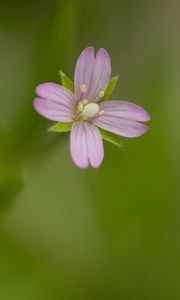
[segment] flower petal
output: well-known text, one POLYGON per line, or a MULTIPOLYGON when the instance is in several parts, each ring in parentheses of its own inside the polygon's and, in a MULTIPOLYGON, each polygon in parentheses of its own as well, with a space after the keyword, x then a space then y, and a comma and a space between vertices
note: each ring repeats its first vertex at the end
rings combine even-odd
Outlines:
POLYGON ((97 168, 99 167, 103 159, 104 155, 104 151, 102 139, 99 131, 93 124, 85 123, 74 123, 71 131, 70 142, 70 146, 71 156, 76 165, 81 168, 87 168, 89 164, 89 162, 92 167, 97 168))
POLYGON ((74 103, 74 96, 72 92, 62 86, 58 84, 52 83, 44 83, 37 86, 36 91, 37 95, 43 98, 51 100, 65 105, 70 108, 72 108, 72 106, 74 103))
POLYGON ((139 123, 133 120, 124 119, 119 117, 113 116, 108 116, 104 115, 96 118, 93 120, 93 124, 105 130, 112 132, 121 136, 128 137, 137 137, 143 134, 148 130, 148 126, 145 125, 141 123, 139 123))
POLYGON ((86 133, 87 140, 88 154, 89 161, 91 166, 95 168, 98 168, 100 165, 104 157, 104 150, 102 138, 100 133, 97 127, 92 124, 90 124, 86 123, 88 124, 84 124, 84 126, 86 133))
POLYGON ((99 104, 100 108, 100 110, 104 110, 106 116, 114 117, 118 117, 129 120, 142 121, 149 121, 150 119, 150 117, 146 111, 141 107, 137 105, 127 101, 115 100, 111 100, 113 101, 106 101, 99 104))
POLYGON ((62 122, 68 122, 72 121, 72 118, 73 110, 66 106, 62 104, 48 99, 36 98, 34 101, 34 107, 37 112, 48 119, 55 121, 62 122))
POLYGON ((111 73, 111 60, 108 53, 107 52, 104 48, 101 48, 97 53, 95 60, 93 73, 92 76, 91 86, 87 97, 88 97, 89 100, 96 100, 96 101, 100 100, 99 94, 101 91, 105 91, 108 85, 110 79, 111 73))
POLYGON ((88 162, 88 158, 87 145, 86 137, 83 125, 83 123, 74 123, 71 130, 70 139, 70 146, 71 156, 74 162, 78 167, 83 168, 87 168, 89 164, 88 162))
POLYGON ((91 81, 93 69, 94 67, 94 48, 92 47, 88 47, 83 50, 78 59, 76 64, 74 77, 75 95, 76 101, 80 100, 87 97, 87 94, 90 88, 91 81), (86 90, 82 95, 82 93, 81 89, 84 84, 86 85, 86 90))
POLYGON ((43 83, 45 84, 41 84, 36 88, 36 92, 41 98, 36 98, 34 101, 34 106, 37 112, 47 118, 51 120, 63 122, 68 122, 72 120, 73 111, 74 105, 74 95, 68 90, 61 86, 57 84, 51 83, 43 83))

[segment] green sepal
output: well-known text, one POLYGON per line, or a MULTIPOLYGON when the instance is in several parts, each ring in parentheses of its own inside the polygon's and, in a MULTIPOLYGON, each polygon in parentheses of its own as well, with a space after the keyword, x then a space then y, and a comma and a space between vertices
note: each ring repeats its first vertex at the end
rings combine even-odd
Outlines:
POLYGON ((74 84, 72 80, 66 75, 61 71, 59 71, 59 73, 61 80, 62 86, 68 89, 72 92, 74 92, 74 84))
POLYGON ((111 78, 111 80, 110 80, 107 88, 104 95, 101 100, 102 101, 107 100, 110 96, 114 89, 118 81, 119 77, 118 75, 116 76, 111 78))
POLYGON ((71 130, 72 126, 73 123, 71 122, 65 123, 67 122, 57 122, 56 124, 48 129, 48 132, 56 132, 60 133, 67 132, 71 130))
POLYGON ((103 139, 123 149, 124 149, 124 146, 119 136, 115 134, 100 128, 99 129, 99 130, 103 139))

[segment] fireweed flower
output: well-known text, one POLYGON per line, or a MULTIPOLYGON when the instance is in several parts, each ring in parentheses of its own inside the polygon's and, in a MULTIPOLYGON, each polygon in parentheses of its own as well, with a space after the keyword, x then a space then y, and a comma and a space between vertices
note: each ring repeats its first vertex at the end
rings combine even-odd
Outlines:
POLYGON ((59 122, 68 123, 72 124, 70 136, 70 148, 71 156, 75 164, 81 168, 86 168, 90 165, 95 168, 99 168, 104 156, 104 150, 101 132, 99 128, 117 135, 131 138, 140 136, 146 132, 148 127, 141 122, 150 120, 150 117, 144 109, 137 105, 127 101, 115 100, 102 101, 106 90, 110 81, 111 73, 111 60, 106 50, 101 47, 94 58, 94 47, 88 47, 81 52, 76 64, 74 78, 74 93, 68 89, 58 84, 52 83, 44 83, 37 86, 36 92, 39 97, 34 100, 34 106, 36 111, 48 119, 59 122))

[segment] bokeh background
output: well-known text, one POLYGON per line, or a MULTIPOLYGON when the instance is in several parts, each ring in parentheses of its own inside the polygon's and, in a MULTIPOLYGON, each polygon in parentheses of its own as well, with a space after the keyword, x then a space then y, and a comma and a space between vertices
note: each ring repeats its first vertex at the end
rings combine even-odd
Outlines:
POLYGON ((83 300, 180 299, 180 162, 180 93, 179 89, 180 67, 180 1, 138 0, 134 1, 122 0, 74 0, 29 1, 7 0, 0 3, 0 208, 0 299, 5 300, 83 300), (39 83, 49 81, 59 82, 58 70, 62 70, 73 78, 74 65, 81 50, 87 46, 106 47, 112 58, 113 75, 120 75, 119 83, 111 98, 116 99, 128 99, 144 107, 151 114, 150 130, 147 134, 137 139, 123 139, 126 150, 122 151, 110 144, 105 143, 105 159, 99 170, 90 169, 82 171, 75 167, 70 158, 68 134, 49 134, 46 129, 52 124, 37 114, 32 107, 35 86, 39 83))

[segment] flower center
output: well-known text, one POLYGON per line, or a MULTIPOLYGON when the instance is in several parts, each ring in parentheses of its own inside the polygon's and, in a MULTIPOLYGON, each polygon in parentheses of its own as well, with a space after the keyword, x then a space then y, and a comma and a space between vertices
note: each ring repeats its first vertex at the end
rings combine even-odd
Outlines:
POLYGON ((95 116, 99 111, 99 105, 96 103, 90 103, 86 105, 83 109, 82 113, 83 117, 87 117, 87 118, 95 116))
MULTIPOLYGON (((100 109, 99 105, 95 102, 89 102, 85 95, 86 91, 87 88, 85 84, 82 84, 81 89, 81 96, 80 98, 84 100, 80 100, 76 107, 75 106, 75 110, 73 118, 76 121, 91 121, 91 117, 92 118, 97 115, 99 116, 103 116, 104 114, 104 110, 100 111, 100 109)), ((96 101, 100 100, 104 95, 104 91, 100 91, 98 95, 95 100, 96 101)))
POLYGON ((97 115, 98 116, 103 116, 104 114, 104 110, 101 110, 100 112, 100 108, 98 104, 94 102, 90 102, 89 104, 87 99, 83 99, 85 100, 80 101, 77 106, 74 114, 73 119, 76 121, 90 121, 91 119, 92 118, 97 115))

